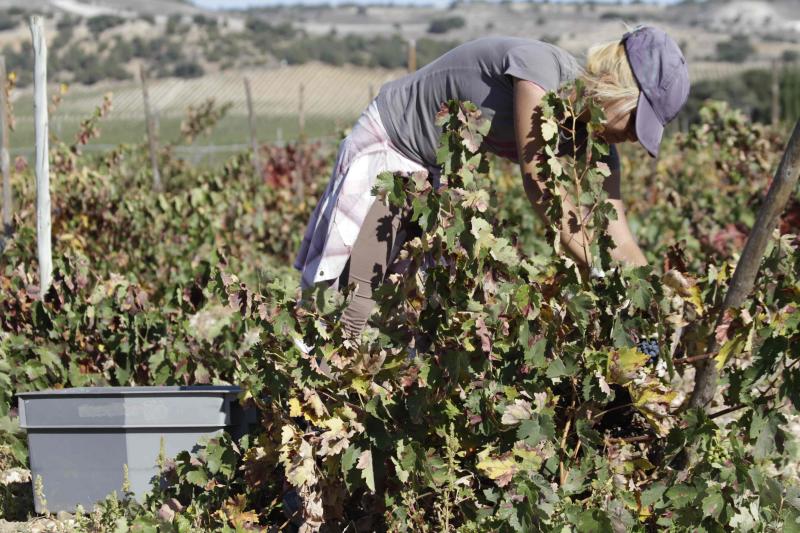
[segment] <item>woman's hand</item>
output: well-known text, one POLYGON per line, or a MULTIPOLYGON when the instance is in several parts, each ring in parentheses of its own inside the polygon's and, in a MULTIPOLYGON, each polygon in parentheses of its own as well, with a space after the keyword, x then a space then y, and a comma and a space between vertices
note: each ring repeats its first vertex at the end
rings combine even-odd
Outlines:
MULTIPOLYGON (((545 189, 539 177, 537 166, 537 155, 541 153, 543 145, 541 138, 541 110, 539 106, 545 93, 544 89, 530 81, 514 78, 514 105, 515 133, 524 187, 530 202, 537 214, 547 223, 545 189)), ((619 161, 613 149, 610 164, 611 174, 605 183, 605 188, 609 195, 609 201, 614 207, 617 213, 617 220, 610 221, 608 230, 616 245, 611 252, 612 258, 621 262, 637 265, 646 265, 647 261, 636 243, 628 225, 620 193, 620 174, 619 161)), ((561 223, 561 242, 569 254, 584 266, 591 264, 585 231, 577 221, 584 220, 569 195, 562 190, 561 195, 564 214, 561 223)))

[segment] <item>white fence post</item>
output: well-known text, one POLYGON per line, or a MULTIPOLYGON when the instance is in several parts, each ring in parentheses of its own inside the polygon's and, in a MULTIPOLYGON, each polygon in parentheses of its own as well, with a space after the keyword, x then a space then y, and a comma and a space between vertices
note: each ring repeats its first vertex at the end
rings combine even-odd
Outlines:
POLYGON ((34 54, 34 109, 36 152, 36 187, 37 207, 36 211, 37 227, 37 244, 40 274, 40 289, 39 298, 43 299, 50 286, 52 277, 51 208, 49 185, 48 109, 48 104, 46 87, 47 79, 47 47, 44 35, 44 28, 41 16, 35 15, 30 17, 30 28, 32 37, 34 54))
POLYGON ((3 233, 6 237, 10 237, 12 226, 12 196, 10 180, 9 124, 9 106, 6 100, 7 76, 4 57, 0 55, 0 170, 2 173, 2 179, 3 201, 2 205, 3 217, 2 221, 3 227, 3 233))

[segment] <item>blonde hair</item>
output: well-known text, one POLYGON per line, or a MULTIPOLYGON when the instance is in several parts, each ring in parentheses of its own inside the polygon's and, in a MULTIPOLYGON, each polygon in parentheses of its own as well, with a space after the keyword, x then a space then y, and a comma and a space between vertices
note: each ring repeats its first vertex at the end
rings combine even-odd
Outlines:
POLYGON ((639 87, 632 71, 626 55, 624 44, 618 40, 595 45, 589 48, 587 55, 586 65, 581 74, 581 78, 586 86, 586 94, 604 107, 618 101, 622 112, 629 112, 636 108, 639 95, 639 87))

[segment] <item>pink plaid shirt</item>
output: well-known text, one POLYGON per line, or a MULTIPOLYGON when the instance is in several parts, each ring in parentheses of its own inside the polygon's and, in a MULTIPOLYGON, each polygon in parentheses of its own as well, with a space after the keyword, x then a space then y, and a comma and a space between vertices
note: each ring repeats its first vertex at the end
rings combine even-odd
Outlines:
POLYGON ((301 273, 301 284, 304 288, 324 280, 338 280, 348 260, 365 218, 375 198, 371 193, 376 176, 384 171, 394 171, 413 172, 428 169, 402 155, 390 141, 380 116, 374 99, 357 121, 351 132, 340 144, 329 184, 312 214, 311 218, 294 265, 301 273))

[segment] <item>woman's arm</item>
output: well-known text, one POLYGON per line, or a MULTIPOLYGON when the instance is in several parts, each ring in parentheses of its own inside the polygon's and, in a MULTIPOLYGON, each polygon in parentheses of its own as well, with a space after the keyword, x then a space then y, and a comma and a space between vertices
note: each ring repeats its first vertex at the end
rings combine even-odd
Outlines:
POLYGON ((643 266, 648 264, 630 229, 621 197, 621 170, 619 158, 616 150, 612 150, 609 166, 612 174, 604 181, 604 187, 609 197, 607 201, 613 205, 617 214, 617 219, 609 221, 608 232, 616 246, 611 252, 612 259, 633 264, 639 266, 643 266))
MULTIPOLYGON (((531 204, 538 215, 547 222, 546 214, 545 189, 538 173, 536 156, 542 148, 540 104, 545 92, 542 88, 531 82, 514 78, 514 102, 515 134, 524 188, 531 204)), ((617 246, 611 251, 612 258, 620 261, 637 265, 648 264, 633 237, 628 225, 620 195, 620 176, 618 160, 611 165, 612 173, 605 183, 605 187, 609 194, 610 201, 617 211, 617 219, 609 223, 609 233, 617 246)), ((561 189, 561 195, 564 214, 561 223, 561 241, 568 253, 583 265, 588 265, 592 259, 587 256, 589 248, 584 246, 586 238, 580 226, 576 221, 582 219, 577 215, 579 211, 570 197, 561 189)))

